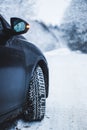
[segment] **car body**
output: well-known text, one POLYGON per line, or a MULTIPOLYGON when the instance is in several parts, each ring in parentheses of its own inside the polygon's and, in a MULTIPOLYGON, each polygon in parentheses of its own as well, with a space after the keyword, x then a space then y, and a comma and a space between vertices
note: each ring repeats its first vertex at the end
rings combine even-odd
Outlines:
POLYGON ((49 85, 49 74, 48 65, 46 59, 40 50, 34 45, 26 40, 21 34, 26 33, 28 30, 30 26, 27 22, 19 18, 11 18, 11 25, 9 25, 7 21, 0 15, 0 122, 3 122, 4 120, 8 120, 9 118, 14 117, 19 114, 22 113, 26 119, 30 121, 37 120, 42 120, 44 116, 45 112, 46 97, 47 98, 48 97, 49 85))

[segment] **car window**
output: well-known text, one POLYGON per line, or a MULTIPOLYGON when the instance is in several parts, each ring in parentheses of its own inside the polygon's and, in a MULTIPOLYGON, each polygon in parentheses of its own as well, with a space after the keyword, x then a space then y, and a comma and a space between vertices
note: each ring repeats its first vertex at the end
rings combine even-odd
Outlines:
POLYGON ((0 20, 0 30, 3 30, 2 22, 0 20))
POLYGON ((0 23, 0 35, 3 31, 3 26, 1 20, 0 23))

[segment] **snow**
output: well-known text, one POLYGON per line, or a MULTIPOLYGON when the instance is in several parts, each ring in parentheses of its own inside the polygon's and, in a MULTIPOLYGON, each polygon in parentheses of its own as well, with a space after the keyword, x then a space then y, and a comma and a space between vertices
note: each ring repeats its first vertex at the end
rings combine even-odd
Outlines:
POLYGON ((71 0, 60 0, 62 1, 58 0, 38 0, 37 2, 38 8, 37 17, 35 18, 40 19, 43 21, 48 24, 50 23, 54 25, 57 24, 57 25, 61 23, 64 13, 71 0))
POLYGON ((87 68, 87 56, 83 54, 72 52, 69 50, 65 48, 51 52, 51 56, 50 53, 46 55, 49 61, 50 73, 50 93, 48 105, 48 109, 47 114, 51 114, 51 121, 50 128, 51 126, 53 130, 86 130, 87 128, 87 100, 86 102, 87 96, 86 92, 87 90, 87 85, 86 81, 87 73, 86 74, 87 68), (50 108, 50 113, 49 111, 50 108))
POLYGON ((29 23, 30 25, 30 29, 25 35, 25 36, 29 42, 33 43, 34 44, 39 48, 40 48, 40 50, 44 52, 52 50, 60 47, 60 44, 54 33, 53 33, 50 31, 48 26, 41 22, 35 21, 31 21, 30 19, 29 23))
POLYGON ((47 100, 46 113, 44 120, 40 122, 30 122, 30 123, 22 121, 21 119, 17 121, 17 123, 15 127, 16 128, 23 130, 30 130, 28 129, 35 130, 87 130, 87 55, 83 54, 79 52, 73 52, 68 49, 68 48, 63 48, 56 50, 45 53, 45 55, 47 59, 49 64, 50 76, 50 89, 49 96, 47 100))

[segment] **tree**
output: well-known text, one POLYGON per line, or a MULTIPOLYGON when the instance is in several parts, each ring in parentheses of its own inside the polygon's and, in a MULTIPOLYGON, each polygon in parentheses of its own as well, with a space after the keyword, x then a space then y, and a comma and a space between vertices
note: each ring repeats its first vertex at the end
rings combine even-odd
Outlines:
POLYGON ((35 0, 2 0, 4 1, 0 0, 0 11, 2 15, 4 15, 8 20, 9 17, 18 16, 16 17, 26 18, 27 19, 31 17, 31 19, 34 15, 35 0))
POLYGON ((82 24, 86 23, 87 25, 87 0, 71 0, 71 2, 68 8, 66 9, 63 21, 64 23, 69 22, 67 23, 76 22, 80 22, 78 23, 82 24))
POLYGON ((63 20, 63 24, 62 22, 61 28, 63 31, 63 37, 64 37, 66 41, 68 46, 73 50, 80 50, 87 53, 87 1, 85 0, 72 0, 70 5, 68 9, 66 10, 64 19, 63 20))

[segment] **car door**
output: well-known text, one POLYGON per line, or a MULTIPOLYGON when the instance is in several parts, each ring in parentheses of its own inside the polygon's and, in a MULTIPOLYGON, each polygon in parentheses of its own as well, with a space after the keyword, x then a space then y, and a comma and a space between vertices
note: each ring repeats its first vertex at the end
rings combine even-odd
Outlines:
POLYGON ((0 47, 0 114, 1 114, 17 107, 21 104, 23 103, 25 88, 25 79, 26 75, 24 59, 22 54, 21 51, 16 50, 11 48, 4 47, 0 47))

